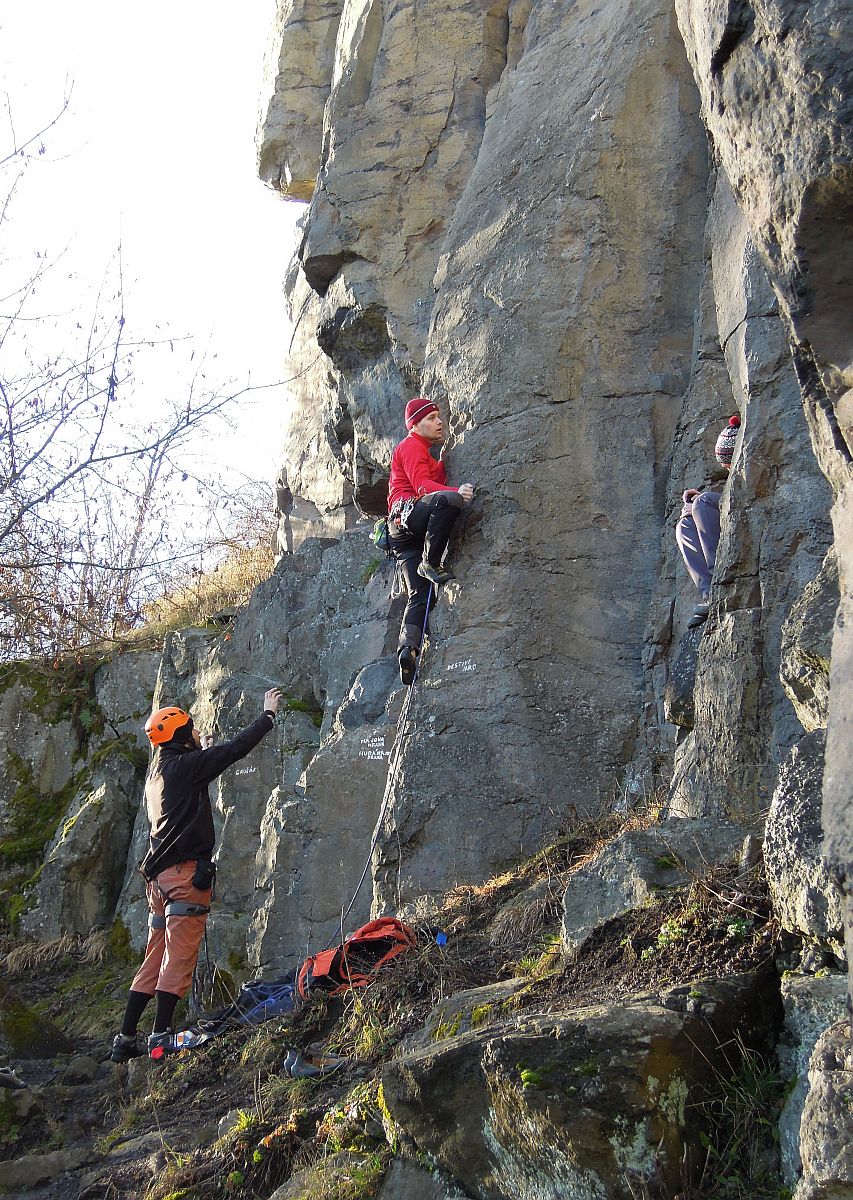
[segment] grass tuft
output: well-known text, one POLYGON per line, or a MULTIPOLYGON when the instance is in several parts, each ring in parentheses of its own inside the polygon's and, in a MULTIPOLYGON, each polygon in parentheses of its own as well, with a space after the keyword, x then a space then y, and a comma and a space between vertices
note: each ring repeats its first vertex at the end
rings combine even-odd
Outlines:
POLYGON ((209 572, 197 571, 168 595, 146 605, 144 624, 130 633, 127 639, 132 642, 159 638, 177 629, 207 625, 217 612, 245 605, 256 587, 271 576, 275 563, 270 537, 266 537, 255 545, 233 548, 225 560, 209 572))

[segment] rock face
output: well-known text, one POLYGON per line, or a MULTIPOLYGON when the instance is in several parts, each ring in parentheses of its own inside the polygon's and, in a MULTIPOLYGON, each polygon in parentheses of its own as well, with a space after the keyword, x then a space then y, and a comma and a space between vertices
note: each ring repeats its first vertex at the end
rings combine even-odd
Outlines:
MULTIPOLYGON (((792 605, 817 575, 831 535, 827 518, 831 496, 810 450, 807 425, 800 406, 799 387, 775 301, 745 221, 724 177, 718 177, 713 193, 707 231, 717 336, 744 428, 722 500, 723 519, 712 596, 713 609, 699 648, 693 696, 693 731, 678 747, 671 797, 672 811, 686 816, 726 813, 742 819, 767 807, 783 757, 801 735, 801 726, 778 678, 783 626, 792 605)), ((678 502, 682 482, 696 484, 696 478, 673 471, 672 503, 678 502)), ((681 419, 686 422, 693 416, 688 406, 681 419)))
POLYGON ((845 1006, 845 985, 843 975, 829 975, 819 978, 790 973, 782 978, 782 997, 785 1013, 785 1030, 777 1052, 781 1074, 791 1087, 779 1123, 782 1178, 788 1187, 793 1188, 802 1173, 802 1161, 800 1151, 801 1124, 804 1106, 810 1085, 809 1063, 818 1040, 830 1026, 836 1025, 843 1018, 845 1006))
POLYGON ((556 827, 565 802, 590 810, 630 780, 651 786, 674 768, 672 814, 750 819, 769 805, 781 764, 804 731, 779 679, 783 627, 793 605, 817 576, 830 543, 830 490, 811 451, 799 377, 757 236, 725 171, 708 174, 694 91, 669 9, 651 2, 564 13, 539 3, 494 12, 459 3, 428 7, 432 57, 411 65, 425 4, 390 14, 365 3, 339 22, 332 9, 280 9, 276 97, 261 132, 260 158, 280 164, 266 179, 308 179, 308 157, 318 164, 302 245, 287 282, 296 327, 291 358, 300 376, 287 422, 280 500, 282 547, 295 550, 309 529, 338 536, 363 510, 381 511, 384 478, 404 399, 420 388, 446 401, 450 413, 452 478, 475 478, 480 495, 458 540, 458 583, 445 588, 436 612, 417 713, 420 735, 406 740, 373 861, 374 909, 398 908, 464 880, 482 878, 556 827), (694 592, 677 559, 672 532, 682 488, 707 477, 717 430, 735 407, 744 418, 744 435, 726 492, 712 612, 693 667, 679 651, 694 592), (334 62, 322 87, 318 82, 335 36, 334 62), (316 37, 312 67, 306 61, 304 37, 316 37))
POLYGON ((780 668, 782 683, 802 725, 807 732, 826 728, 829 708, 829 678, 833 629, 838 603, 838 572, 834 546, 829 552, 816 579, 807 586, 800 600, 795 603, 783 627, 782 654, 780 668))
POLYGON ((457 585, 435 623, 438 643, 426 703, 441 740, 432 746, 413 744, 405 760, 378 852, 377 905, 416 895, 426 871, 435 890, 483 872, 483 847, 495 864, 554 825, 553 799, 569 780, 569 800, 587 810, 614 791, 637 742, 642 679, 640 656, 644 611, 654 588, 653 538, 659 528, 672 429, 689 369, 696 276, 702 254, 697 221, 705 206, 705 158, 668 9, 642 3, 560 19, 550 7, 534 7, 526 26, 523 55, 498 83, 477 162, 449 226, 434 282, 437 289, 423 378, 426 391, 447 396, 455 442, 453 472, 477 479, 481 499, 466 532, 457 585), (653 109, 662 120, 642 151, 634 139, 653 109), (476 775, 480 799, 472 813, 456 799, 476 775), (667 238, 648 214, 667 211, 667 238), (615 439, 624 448, 617 463, 608 453, 615 439))
MULTIPOLYGON (((217 951, 256 963, 288 963, 333 930, 371 853, 371 875, 346 917, 416 906, 459 882, 479 882, 559 829, 567 813, 666 787, 670 816, 752 822, 771 804, 782 768, 807 731, 827 723, 828 631, 834 604, 832 561, 846 562, 829 523, 833 489, 845 486, 838 418, 813 389, 839 379, 831 325, 815 314, 842 279, 810 237, 809 277, 793 287, 799 244, 841 177, 847 103, 837 97, 791 146, 792 173, 780 171, 769 147, 809 107, 777 88, 764 102, 768 124, 750 135, 750 87, 767 65, 758 50, 774 29, 773 67, 796 93, 798 73, 841 82, 841 25, 822 4, 809 33, 783 38, 782 8, 741 17, 683 2, 677 16, 659 0, 564 11, 539 0, 487 10, 466 0, 419 1, 398 12, 375 4, 281 0, 259 141, 260 174, 287 197, 307 201, 301 246, 285 280, 294 324, 289 363, 294 379, 278 493, 282 562, 225 636, 202 630, 174 636, 166 650, 157 696, 191 704, 199 721, 227 736, 252 716, 265 685, 280 682, 292 703, 274 738, 217 787, 221 860, 230 887, 212 924, 217 951), (451 477, 475 479, 479 494, 457 539, 458 579, 439 595, 423 672, 391 779, 386 773, 402 702, 391 655, 399 609, 386 605, 387 572, 374 559, 362 514, 383 511, 388 464, 405 400, 418 388, 436 396, 449 410, 451 477), (736 408, 744 426, 725 490, 710 619, 700 634, 684 632, 695 597, 672 540, 683 487, 714 479, 713 444, 722 422, 736 408), (834 182, 822 191, 812 178, 822 162, 834 182), (715 136, 711 170, 700 114, 715 136), (820 330, 821 355, 801 347, 820 330)), ((78 827, 81 844, 113 835, 88 824, 107 778, 77 791, 50 852, 55 877, 73 875, 63 843, 78 827)), ((143 904, 132 870, 145 839, 138 820, 120 910, 138 944, 143 904)), ((72 893, 56 925, 67 925, 71 908, 102 920, 91 900, 72 893)), ((828 718, 831 779, 843 741, 828 718)))
POLYGON ((825 737, 822 731, 815 731, 802 739, 792 751, 780 774, 779 782, 767 818, 764 846, 766 872, 774 906, 783 926, 842 959, 844 952, 843 895, 822 854, 823 832, 821 821, 821 786, 823 777, 825 737))
POLYGON ((126 867, 133 818, 147 759, 147 744, 142 727, 149 708, 160 656, 152 652, 125 653, 75 674, 65 675, 43 664, 13 664, 7 667, 7 686, 2 696, 5 720, 0 720, 0 761, 3 767, 0 789, 0 895, 15 888, 18 894, 8 911, 18 917, 19 930, 46 940, 66 932, 88 934, 94 927, 111 923, 126 867))
POLYGON ((587 865, 572 874, 564 897, 563 943, 570 952, 579 948, 590 934, 606 921, 641 907, 652 896, 673 887, 684 887, 693 879, 701 878, 716 866, 737 861, 742 842, 741 832, 732 823, 709 819, 695 821, 673 819, 650 829, 625 833, 611 843, 587 865))
MULTIPOLYGON (((316 950, 334 936, 363 869, 382 797, 394 730, 393 663, 387 615, 387 575, 377 567, 371 543, 359 530, 334 541, 309 540, 298 555, 283 559, 272 578, 259 588, 230 631, 191 630, 170 636, 164 654, 154 703, 177 702, 192 711, 198 728, 214 733, 218 740, 231 736, 257 716, 266 689, 277 683, 285 692, 276 729, 240 765, 228 771, 211 787, 221 866, 217 900, 209 925, 214 953, 235 965, 247 961, 274 974, 300 963, 309 945, 316 950)), ((120 909, 137 949, 143 943, 145 906, 136 865, 143 855, 148 828, 140 797, 136 829, 120 909)), ((347 918, 353 925, 366 921, 372 899, 369 883, 360 893, 347 918)))
POLYGON ((803 1176, 794 1194, 797 1200, 846 1200, 853 1195, 853 1117, 849 1100, 853 1083, 853 1058, 851 1054, 848 1021, 842 1021, 828 1029, 819 1040, 809 1065, 809 1093, 804 1107, 800 1142, 803 1176))
POLYGON ((853 875, 853 738, 850 731, 853 694, 853 444, 851 289, 853 182, 850 166, 853 143, 853 38, 846 4, 827 0, 810 6, 806 22, 792 0, 736 6, 677 0, 679 22, 702 99, 703 116, 739 204, 766 265, 785 319, 815 454, 834 491, 833 523, 839 567, 841 600, 833 643, 824 798, 827 855, 844 883, 848 955, 853 946, 853 915, 850 898, 853 875))
POLYGON ((297 0, 281 0, 277 7, 276 29, 265 66, 266 105, 261 120, 262 128, 270 131, 259 153, 259 176, 289 199, 310 200, 320 165, 320 141, 316 136, 317 129, 322 127, 323 108, 328 95, 334 62, 334 47, 343 4, 338 0, 328 3, 297 0))
MULTIPOLYGON (((755 981, 740 980, 704 994, 704 1019, 685 1015, 649 999, 513 1020, 499 1004, 476 1029, 446 1022, 446 1010, 433 1034, 404 1049, 383 1072, 383 1095, 392 1120, 476 1200, 560 1200, 565 1196, 629 1198, 643 1185, 653 1193, 678 1187, 685 1160, 690 1163, 699 1135, 697 1098, 708 1081, 708 1049, 729 1029, 737 1027, 746 1045, 758 1026, 773 1023, 755 981)), ((482 1013, 481 998, 474 991, 457 997, 460 1014, 482 1013)))

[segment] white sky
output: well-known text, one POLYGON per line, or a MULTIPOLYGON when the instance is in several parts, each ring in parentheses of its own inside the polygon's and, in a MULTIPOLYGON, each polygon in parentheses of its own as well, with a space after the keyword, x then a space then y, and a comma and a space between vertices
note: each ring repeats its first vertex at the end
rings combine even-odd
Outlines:
MULTIPOLYGON (((269 383, 286 377, 285 355, 290 335, 280 288, 303 206, 286 203, 261 184, 255 173, 254 137, 261 94, 263 57, 273 28, 275 0, 150 0, 144 5, 111 0, 0 0, 0 102, 7 93, 19 144, 58 113, 67 87, 72 85, 70 110, 45 137, 46 153, 29 168, 10 215, 13 251, 25 260, 36 252, 62 255, 61 269, 50 272, 36 297, 42 310, 64 311, 77 303, 86 311, 121 242, 126 316, 138 336, 190 335, 197 365, 205 354, 207 382, 269 383)), ((219 438, 223 454, 240 456, 243 469, 270 480, 278 466, 283 389, 243 407, 236 437, 219 438)), ((1 147, 11 143, 9 115, 0 109, 1 147)), ((153 369, 151 390, 169 386, 153 369)))

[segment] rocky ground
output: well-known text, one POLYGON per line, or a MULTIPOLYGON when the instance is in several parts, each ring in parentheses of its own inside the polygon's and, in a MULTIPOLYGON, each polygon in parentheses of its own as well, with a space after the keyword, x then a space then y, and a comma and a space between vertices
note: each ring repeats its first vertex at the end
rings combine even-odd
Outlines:
MULTIPOLYGON (((41 1200, 119 1200, 209 1200, 222 1195, 253 1197, 447 1197, 466 1194, 435 1180, 425 1167, 434 1168, 405 1126, 405 1099, 394 1063, 412 1053, 448 1054, 488 1029, 493 1045, 548 1022, 589 1021, 585 1045, 595 1048, 594 1013, 612 1014, 626 1000, 687 1021, 720 1005, 720 987, 740 988, 747 979, 753 996, 778 994, 777 962, 784 950, 769 908, 761 867, 725 867, 651 897, 641 907, 609 920, 567 958, 559 936, 565 886, 627 827, 623 817, 579 824, 530 859, 480 887, 462 887, 448 895, 420 930, 420 945, 386 969, 370 989, 337 998, 315 1000, 291 1017, 276 1019, 255 1030, 237 1030, 155 1066, 144 1059, 119 1067, 106 1059, 120 1017, 130 969, 129 955, 105 936, 40 947, 5 944, 5 978, 41 1015, 54 1021, 72 1041, 73 1050, 52 1058, 11 1061, 28 1088, 0 1094, 0 1187, 41 1200), (341 1069, 322 1079, 288 1079, 280 1072, 287 1047, 303 1048, 318 1039, 347 1060, 341 1069), (447 946, 437 946, 430 926, 447 931, 447 946)), ((762 1041, 738 1047, 730 1069, 692 1096, 705 1160, 693 1170, 694 1197, 778 1196, 780 1183, 771 1119, 783 1103, 784 1087, 774 1060, 762 1041)), ((535 1100, 555 1066, 543 1066, 528 1047, 519 1075, 521 1094, 535 1100)), ((572 1068, 576 1082, 565 1094, 594 1081, 599 1067, 595 1049, 572 1068)), ((627 824, 646 827, 654 818, 648 814, 627 824)))

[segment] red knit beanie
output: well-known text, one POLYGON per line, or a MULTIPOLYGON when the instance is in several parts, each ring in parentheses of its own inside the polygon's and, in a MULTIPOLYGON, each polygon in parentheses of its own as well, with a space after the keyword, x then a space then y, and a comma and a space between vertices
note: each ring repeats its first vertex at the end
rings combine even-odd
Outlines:
POLYGON ((732 462, 736 442, 741 421, 739 415, 734 415, 729 418, 728 423, 721 432, 715 444, 715 456, 718 462, 725 466, 730 467, 732 462))
POLYGON ((438 405, 434 402, 424 397, 415 397, 408 402, 405 409, 405 420, 406 428, 411 430, 413 426, 430 413, 434 411, 438 411, 438 405))

